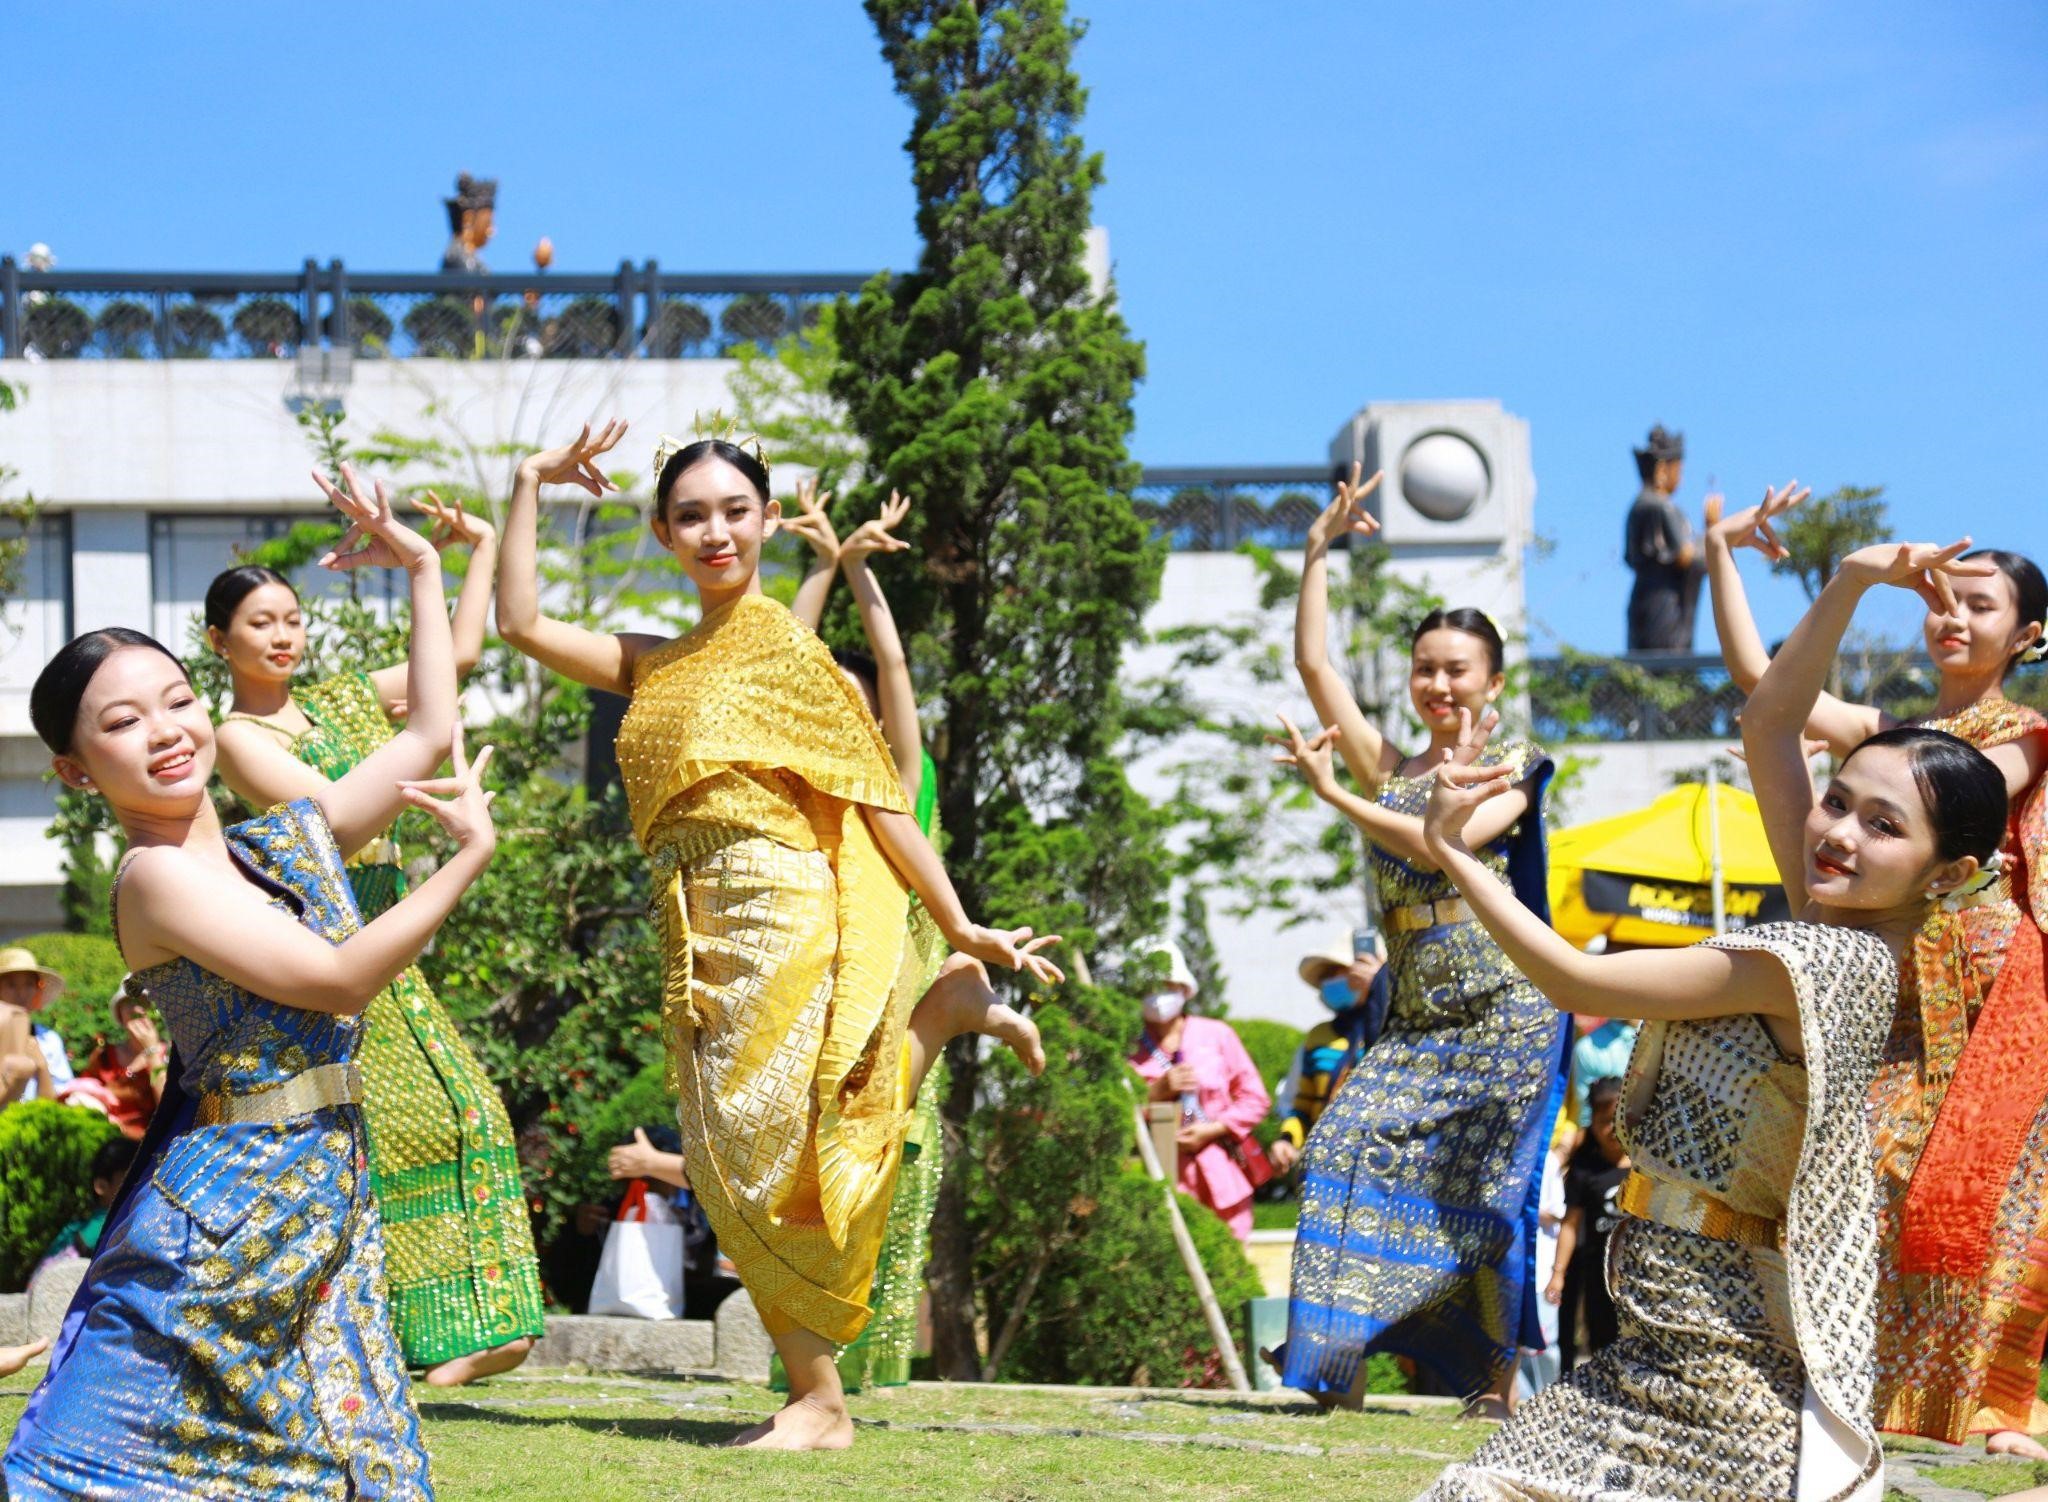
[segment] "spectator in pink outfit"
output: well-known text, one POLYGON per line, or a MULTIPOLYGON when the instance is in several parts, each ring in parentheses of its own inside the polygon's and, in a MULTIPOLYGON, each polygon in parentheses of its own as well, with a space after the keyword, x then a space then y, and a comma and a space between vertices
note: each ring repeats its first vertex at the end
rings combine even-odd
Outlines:
POLYGON ((1181 1101, 1183 1111, 1179 1134, 1178 1185, 1223 1220, 1240 1241, 1250 1241, 1254 1180, 1248 1175, 1248 1163, 1263 1157, 1251 1134, 1270 1110, 1270 1096, 1237 1034, 1225 1021, 1186 1014, 1199 988, 1178 947, 1164 942, 1152 952, 1168 958, 1168 977, 1147 996, 1143 1008, 1143 1029, 1132 1050, 1129 1062, 1148 1083, 1148 1098, 1156 1102, 1181 1101))

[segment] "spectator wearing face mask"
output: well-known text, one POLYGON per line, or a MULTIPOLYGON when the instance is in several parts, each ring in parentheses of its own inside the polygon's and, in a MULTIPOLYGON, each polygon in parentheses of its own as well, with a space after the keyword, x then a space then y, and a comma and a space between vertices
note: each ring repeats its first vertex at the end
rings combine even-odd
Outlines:
POLYGON ((1219 1216, 1242 1242, 1250 1240, 1254 1183, 1248 1169, 1248 1153, 1258 1151, 1251 1133, 1270 1110, 1271 1098, 1241 1040, 1226 1022, 1185 1012, 1200 989, 1178 947, 1164 942, 1151 951, 1168 959, 1168 976, 1144 1000, 1142 1029, 1128 1060, 1148 1085, 1148 1099, 1157 1102, 1181 1101, 1183 1115, 1178 1133, 1179 1186, 1219 1216))
POLYGON ((1297 967, 1302 980, 1316 991, 1332 1015, 1308 1031, 1279 1095, 1291 1105, 1272 1150, 1273 1164, 1283 1172, 1293 1169, 1308 1135, 1344 1076, 1384 1027, 1390 992, 1382 941, 1373 929, 1359 929, 1348 947, 1333 945, 1304 956, 1297 967))

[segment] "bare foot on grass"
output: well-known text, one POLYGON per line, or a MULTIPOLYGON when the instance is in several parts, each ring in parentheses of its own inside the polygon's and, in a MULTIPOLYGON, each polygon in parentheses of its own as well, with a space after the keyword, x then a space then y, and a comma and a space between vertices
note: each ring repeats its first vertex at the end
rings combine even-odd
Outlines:
POLYGON ((2024 1432, 2012 1430, 2000 1430, 1987 1435, 1985 1447, 1987 1454, 2015 1456, 2035 1461, 2048 1461, 2048 1447, 2024 1432))
POLYGON ((455 1388, 483 1378, 512 1370, 521 1364, 530 1352, 534 1343, 530 1336, 495 1348, 442 1362, 428 1369, 424 1377, 428 1385, 440 1388, 455 1388))
POLYGON ((741 1432, 730 1441, 727 1447, 785 1451, 844 1450, 851 1447, 854 1433, 850 1415, 843 1405, 830 1405, 808 1396, 789 1403, 770 1419, 741 1432))

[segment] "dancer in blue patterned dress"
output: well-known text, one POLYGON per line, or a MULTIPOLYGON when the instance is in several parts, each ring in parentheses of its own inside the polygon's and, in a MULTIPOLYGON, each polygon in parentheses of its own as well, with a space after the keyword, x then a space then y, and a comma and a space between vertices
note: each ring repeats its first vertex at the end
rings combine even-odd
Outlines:
MULTIPOLYGON (((1365 1354, 1382 1350, 1411 1357, 1486 1417, 1506 1416, 1517 1347, 1541 1348, 1533 1261, 1541 1155, 1561 1103, 1569 1024, 1516 971, 1424 847, 1421 816, 1442 752, 1458 741, 1461 713, 1480 717, 1503 690, 1503 645, 1495 625, 1479 610, 1431 611, 1412 637, 1410 699, 1431 740, 1421 755, 1406 758, 1371 726, 1325 653, 1327 552, 1338 537, 1369 538, 1377 527, 1364 506, 1379 477, 1360 485, 1356 467, 1309 535, 1296 628, 1296 662, 1324 729, 1306 738, 1289 723, 1281 761, 1299 766, 1317 795, 1347 815, 1366 838, 1389 951, 1391 1001, 1384 1031, 1351 1071, 1307 1140, 1286 1345, 1274 1358, 1286 1383, 1332 1402, 1354 1394, 1365 1354), (1364 797, 1343 787, 1335 774, 1340 753, 1364 797)), ((1520 741, 1488 750, 1487 762, 1508 764, 1513 790, 1488 803, 1471 838, 1495 877, 1546 916, 1541 802, 1553 768, 1541 749, 1520 741)))
POLYGON ((433 1496, 412 1393, 387 1310, 381 1231, 367 1176, 357 1067, 365 1006, 415 958, 495 847, 485 796, 459 748, 452 650, 435 554, 393 518, 383 496, 365 503, 352 477, 335 501, 356 526, 331 564, 402 563, 411 573, 415 618, 405 731, 323 792, 222 831, 207 790, 214 759, 213 725, 175 656, 146 635, 117 627, 75 638, 42 671, 31 694, 31 716, 66 784, 106 798, 130 843, 112 895, 118 942, 162 1010, 174 1043, 171 1082, 38 1387, 0 1463, 0 1493, 19 1501, 77 1497, 142 1502, 174 1498, 419 1499, 433 1496), (342 860, 381 832, 405 803, 429 810, 456 841, 457 853, 414 893, 365 926, 359 919, 342 860), (429 780, 453 743, 455 777, 429 780))

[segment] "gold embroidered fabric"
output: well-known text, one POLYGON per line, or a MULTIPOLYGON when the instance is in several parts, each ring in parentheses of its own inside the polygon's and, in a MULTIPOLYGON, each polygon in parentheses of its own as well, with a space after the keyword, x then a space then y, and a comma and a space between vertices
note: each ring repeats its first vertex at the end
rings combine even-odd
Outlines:
POLYGON ((880 731, 817 637, 775 601, 752 595, 713 612, 696 630, 641 659, 617 747, 635 829, 657 870, 655 913, 665 952, 664 1024, 689 1174, 714 1229, 771 1332, 801 1326, 842 1344, 860 1333, 907 1127, 906 1019, 932 977, 940 950, 930 921, 912 925, 909 892, 872 837, 863 808, 910 813, 880 731))
POLYGON ((1783 1252, 1624 1215, 1609 1242, 1608 1280, 1617 1306, 1620 1339, 1530 1401, 1471 1460, 1448 1469, 1424 1502, 1630 1502, 1751 1502, 1809 1496, 1848 1497, 1875 1479, 1882 1459, 1870 1418, 1877 1290, 1874 1194, 1863 1105, 1890 1013, 1898 972, 1883 941, 1857 930, 1793 923, 1769 925, 1713 941, 1718 947, 1769 951, 1785 964, 1799 995, 1804 1064, 1785 1057, 1757 1015, 1645 1025, 1631 1060, 1618 1127, 1634 1165, 1668 1183, 1692 1187, 1747 1215, 1784 1220, 1783 1252), (1809 1390, 1836 1422, 1838 1449, 1826 1457, 1802 1453, 1801 1406, 1809 1390), (1825 1490, 1802 1487, 1802 1472, 1833 1461, 1825 1490))

